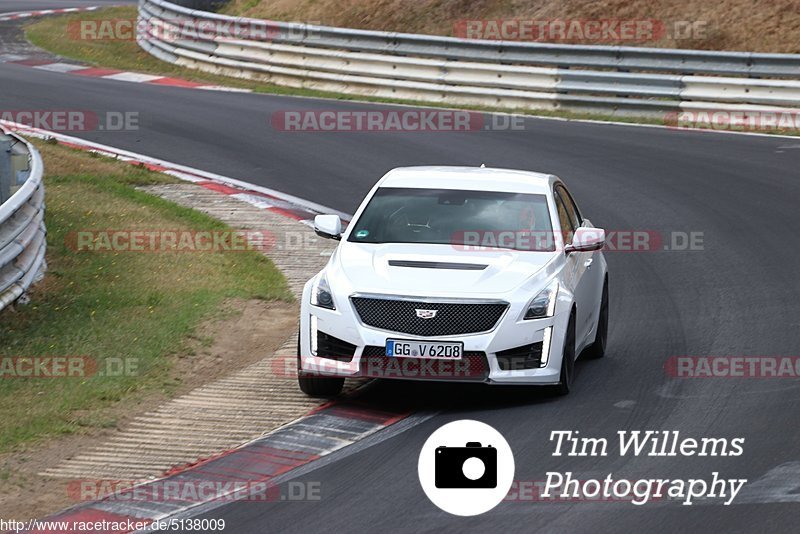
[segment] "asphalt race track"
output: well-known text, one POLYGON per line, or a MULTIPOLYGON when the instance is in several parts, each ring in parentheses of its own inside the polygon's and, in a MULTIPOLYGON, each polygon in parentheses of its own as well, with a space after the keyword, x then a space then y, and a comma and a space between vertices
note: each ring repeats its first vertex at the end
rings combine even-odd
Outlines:
POLYGON ((101 6, 105 5, 112 6, 135 3, 135 0, 43 0, 3 0, 0 4, 0 13, 6 13, 22 11, 26 11, 50 9, 57 9, 78 7, 101 6))
MULTIPOLYGON (((228 532, 493 531, 601 532, 610 531, 796 531, 800 510, 800 379, 672 379, 663 368, 671 356, 797 356, 800 345, 800 288, 797 220, 799 195, 800 139, 713 133, 525 118, 523 130, 458 133, 303 133, 276 131, 270 124, 271 113, 289 110, 336 110, 373 108, 370 104, 234 93, 221 93, 85 78, 4 63, 0 67, 2 109, 65 109, 140 112, 139 131, 71 133, 94 141, 245 180, 351 213, 382 172, 399 165, 458 164, 520 168, 556 173, 567 182, 584 214, 606 230, 703 233, 703 251, 607 252, 611 282, 611 327, 607 359, 578 363, 574 392, 560 399, 530 389, 382 382, 371 385, 367 394, 369 400, 436 414, 405 432, 324 465, 298 479, 321 482, 322 500, 307 502, 238 502, 204 512, 206 517, 226 519, 228 532), (465 417, 485 421, 505 435, 515 454, 517 480, 541 481, 547 471, 572 471, 577 478, 602 478, 610 472, 617 478, 710 478, 712 472, 753 482, 783 464, 783 482, 731 505, 659 503, 640 507, 620 502, 505 502, 487 514, 467 519, 447 515, 428 501, 417 480, 417 456, 427 436, 444 423, 465 417), (549 436, 552 430, 579 430, 582 436, 614 438, 618 430, 680 430, 682 437, 746 437, 743 456, 725 458, 553 457, 549 436)), ((102 4, 104 1, 0 1, 0 12, 102 4)))

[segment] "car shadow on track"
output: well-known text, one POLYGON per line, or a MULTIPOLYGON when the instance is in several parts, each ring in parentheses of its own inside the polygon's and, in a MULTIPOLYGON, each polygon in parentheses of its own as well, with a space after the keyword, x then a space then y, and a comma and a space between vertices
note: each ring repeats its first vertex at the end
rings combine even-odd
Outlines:
MULTIPOLYGON (((496 385, 481 383, 410 380, 374 379, 356 392, 352 398, 360 403, 369 404, 372 408, 398 412, 435 411, 450 411, 499 410, 517 407, 568 401, 569 396, 559 396, 554 387, 544 386, 516 385, 496 385)), ((599 362, 578 358, 575 368, 576 374, 574 388, 579 390, 585 382, 583 378, 591 373, 590 367, 596 366, 599 362)))

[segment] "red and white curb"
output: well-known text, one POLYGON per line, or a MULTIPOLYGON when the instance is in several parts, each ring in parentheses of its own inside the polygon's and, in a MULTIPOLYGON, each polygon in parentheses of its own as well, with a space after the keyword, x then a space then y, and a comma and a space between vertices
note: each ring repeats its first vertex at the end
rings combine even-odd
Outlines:
POLYGON ((313 202, 268 188, 248 183, 244 181, 136 153, 58 133, 27 126, 23 124, 0 120, 0 127, 27 136, 48 140, 53 140, 64 146, 101 155, 176 177, 181 180, 191 182, 219 193, 231 196, 259 208, 294 219, 312 227, 314 217, 319 214, 337 214, 345 221, 349 221, 351 215, 313 202))
POLYGON ((93 11, 100 9, 101 6, 93 6, 89 7, 64 8, 56 9, 50 9, 31 11, 25 11, 5 13, 0 13, 0 22, 22 19, 53 14, 62 14, 78 12, 93 11))
POLYGON ((33 524, 27 532, 54 532, 46 527, 60 522, 69 524, 105 521, 116 526, 107 528, 106 532, 123 533, 154 528, 153 522, 187 514, 195 514, 204 509, 216 507, 231 501, 244 499, 264 502, 285 500, 286 495, 281 493, 280 484, 291 478, 290 473, 360 441, 412 415, 407 411, 375 408, 359 401, 358 396, 327 404, 291 423, 237 448, 170 472, 163 478, 115 491, 104 491, 103 481, 80 481, 68 492, 81 493, 104 492, 101 498, 83 503, 33 524))
POLYGON ((86 65, 55 61, 51 59, 41 59, 11 54, 0 55, 0 62, 30 67, 35 69, 58 73, 134 83, 142 83, 155 85, 214 91, 252 93, 250 89, 235 88, 190 81, 179 78, 94 67, 86 65))
MULTIPOLYGON (((102 68, 98 68, 87 65, 68 62, 57 61, 15 54, 0 54, 0 63, 14 64, 51 72, 128 82, 214 91, 252 93, 250 89, 237 88, 190 81, 179 78, 102 68)), ((102 6, 92 6, 94 7, 55 9, 0 14, 0 22, 18 20, 47 15, 94 11, 102 6)))

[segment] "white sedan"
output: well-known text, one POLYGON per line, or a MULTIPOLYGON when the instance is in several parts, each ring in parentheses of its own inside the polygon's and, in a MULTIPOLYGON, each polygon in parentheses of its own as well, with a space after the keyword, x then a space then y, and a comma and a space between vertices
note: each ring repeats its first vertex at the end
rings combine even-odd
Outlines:
POLYGON ((551 385, 564 395, 572 386, 575 358, 584 351, 591 358, 605 355, 608 327, 608 267, 602 253, 606 234, 585 219, 562 181, 554 175, 515 170, 465 167, 410 167, 391 170, 372 188, 344 232, 338 215, 317 215, 314 231, 324 237, 341 241, 324 269, 305 284, 302 298, 298 347, 298 377, 301 390, 312 396, 334 396, 341 391, 345 377, 406 378, 416 380, 472 381, 500 384, 551 385))

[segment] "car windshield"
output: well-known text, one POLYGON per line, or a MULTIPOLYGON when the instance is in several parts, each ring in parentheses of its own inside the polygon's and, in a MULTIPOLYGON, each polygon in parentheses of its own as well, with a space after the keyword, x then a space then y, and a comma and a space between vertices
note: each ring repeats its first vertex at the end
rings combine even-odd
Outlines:
POLYGON ((531 251, 555 251, 551 223, 545 195, 507 192, 446 190, 437 189, 384 187, 378 189, 352 228, 348 241, 362 243, 401 243, 446 244, 468 249, 500 248, 531 251))

